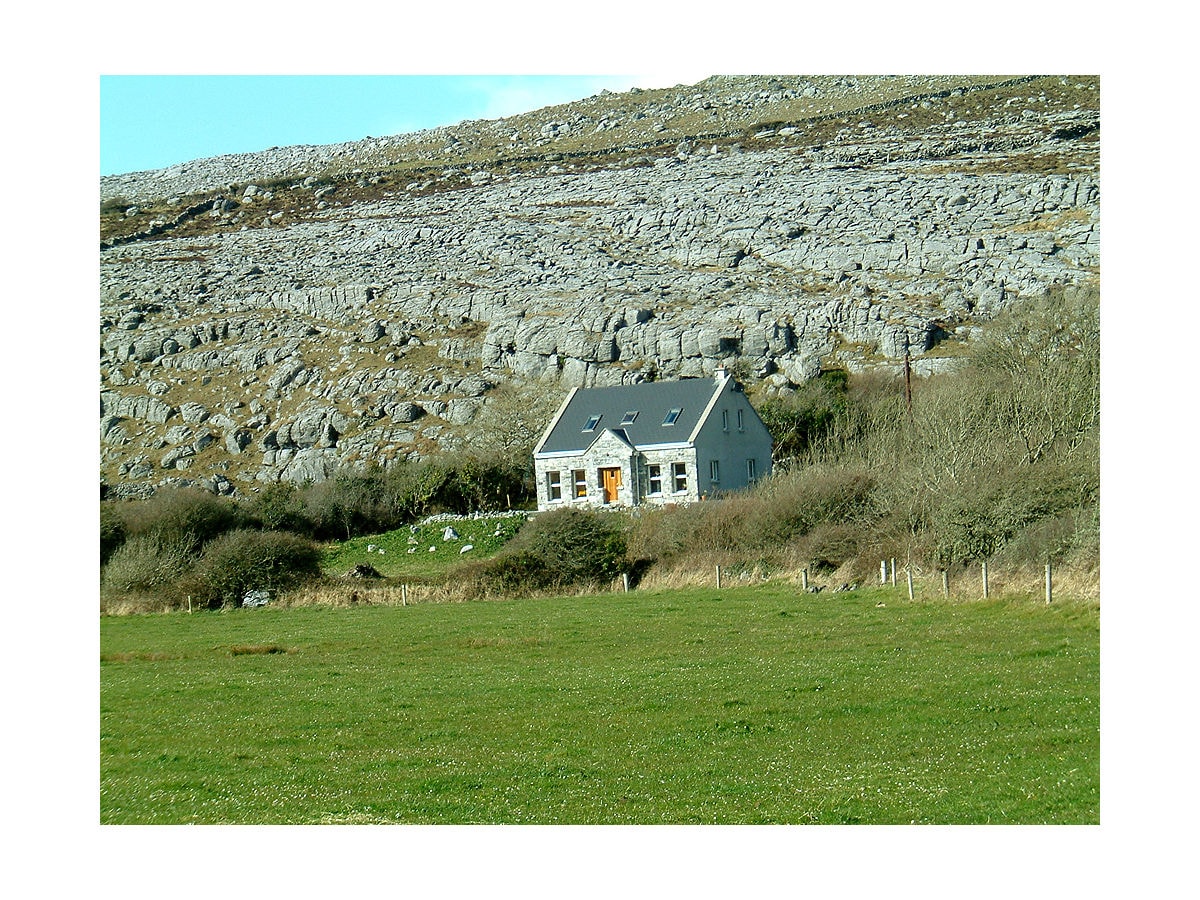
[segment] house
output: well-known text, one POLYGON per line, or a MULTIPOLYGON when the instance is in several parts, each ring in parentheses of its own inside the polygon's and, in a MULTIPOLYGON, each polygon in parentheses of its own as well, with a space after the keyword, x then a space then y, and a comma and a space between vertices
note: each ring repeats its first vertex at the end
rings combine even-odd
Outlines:
POLYGON ((771 472, 772 438, 735 379, 720 367, 713 377, 572 390, 533 450, 539 511, 577 504, 595 506, 685 503, 744 488, 771 472))

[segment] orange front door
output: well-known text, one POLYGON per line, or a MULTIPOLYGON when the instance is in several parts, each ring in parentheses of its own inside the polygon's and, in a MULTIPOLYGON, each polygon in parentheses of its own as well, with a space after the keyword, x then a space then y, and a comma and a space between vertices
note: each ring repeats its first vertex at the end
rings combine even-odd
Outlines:
POLYGON ((603 468, 599 470, 604 494, 604 503, 615 503, 618 499, 618 490, 622 484, 621 469, 617 467, 615 468, 603 468))

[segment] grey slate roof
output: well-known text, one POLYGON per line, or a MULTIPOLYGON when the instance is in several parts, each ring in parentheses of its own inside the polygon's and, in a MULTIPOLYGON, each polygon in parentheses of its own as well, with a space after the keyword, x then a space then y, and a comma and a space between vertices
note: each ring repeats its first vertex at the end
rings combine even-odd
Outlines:
POLYGON ((715 381, 709 378, 698 378, 578 390, 540 449, 540 453, 584 452, 605 429, 623 432, 628 441, 636 447, 687 441, 717 388, 715 381), (664 426, 663 421, 673 407, 682 410, 673 426, 664 426), (590 418, 599 414, 600 419, 594 430, 586 432, 582 430, 590 418), (626 412, 637 410, 638 416, 632 424, 621 425, 626 412))

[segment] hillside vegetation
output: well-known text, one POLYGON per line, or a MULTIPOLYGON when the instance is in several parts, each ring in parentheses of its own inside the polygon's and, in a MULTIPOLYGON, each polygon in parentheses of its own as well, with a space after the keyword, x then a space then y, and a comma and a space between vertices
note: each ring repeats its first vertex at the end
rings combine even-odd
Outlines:
POLYGON ((385 470, 348 471, 307 487, 279 483, 244 501, 194 490, 161 493, 150 500, 102 501, 102 607, 112 611, 237 603, 237 590, 304 591, 305 602, 339 602, 351 592, 369 601, 369 585, 339 585, 346 568, 368 560, 384 577, 373 584, 439 582, 447 600, 557 591, 580 585, 606 586, 622 572, 646 586, 709 578, 714 563, 742 573, 796 578, 803 568, 824 584, 865 583, 877 577, 879 561, 895 559, 921 576, 994 561, 996 573, 1038 571, 1047 561, 1073 577, 1076 590, 1095 596, 1099 562, 1099 301, 1096 292, 1070 290, 1009 309, 960 352, 964 366, 955 374, 911 378, 831 372, 790 393, 753 397, 777 439, 777 473, 751 490, 687 507, 607 513, 574 511, 542 515, 518 532, 519 517, 461 527, 477 552, 459 553, 466 541, 445 545, 437 521, 418 530, 414 523, 430 515, 532 505, 530 451, 541 426, 536 422, 504 457, 457 453, 385 470), (316 543, 331 541, 322 583, 316 543), (222 574, 244 558, 242 581, 222 574), (368 543, 386 551, 381 557, 361 557, 368 543), (237 542, 255 546, 242 558, 232 552, 237 542))

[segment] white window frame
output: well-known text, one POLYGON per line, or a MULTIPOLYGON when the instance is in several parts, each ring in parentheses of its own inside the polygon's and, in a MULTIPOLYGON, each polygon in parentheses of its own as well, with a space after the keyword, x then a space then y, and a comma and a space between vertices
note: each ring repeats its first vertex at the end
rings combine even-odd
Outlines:
POLYGON ((740 408, 737 411, 737 430, 740 432, 744 432, 745 428, 744 417, 744 410, 740 408))
POLYGON ((747 472, 748 482, 752 484, 756 482, 757 478, 757 466, 756 459, 750 457, 747 461, 747 472))
POLYGON ((725 433, 729 431, 729 423, 728 410, 723 408, 721 412, 722 420, 722 429, 725 433))
POLYGON ((688 476, 686 463, 682 462, 676 462, 671 464, 672 484, 674 493, 678 494, 687 492, 688 488, 688 476))
POLYGON ((572 469, 573 495, 573 499, 584 499, 588 496, 587 473, 587 469, 572 469))
POLYGON ((553 470, 546 473, 547 481, 547 494, 549 502, 561 502, 562 498, 562 491, 561 470, 553 470))
POLYGON ((720 475, 719 460, 713 458, 710 462, 710 481, 713 483, 720 483, 720 475))
POLYGON ((649 464, 647 469, 648 475, 648 496, 661 496, 663 492, 662 487, 662 466, 659 464, 649 464))

